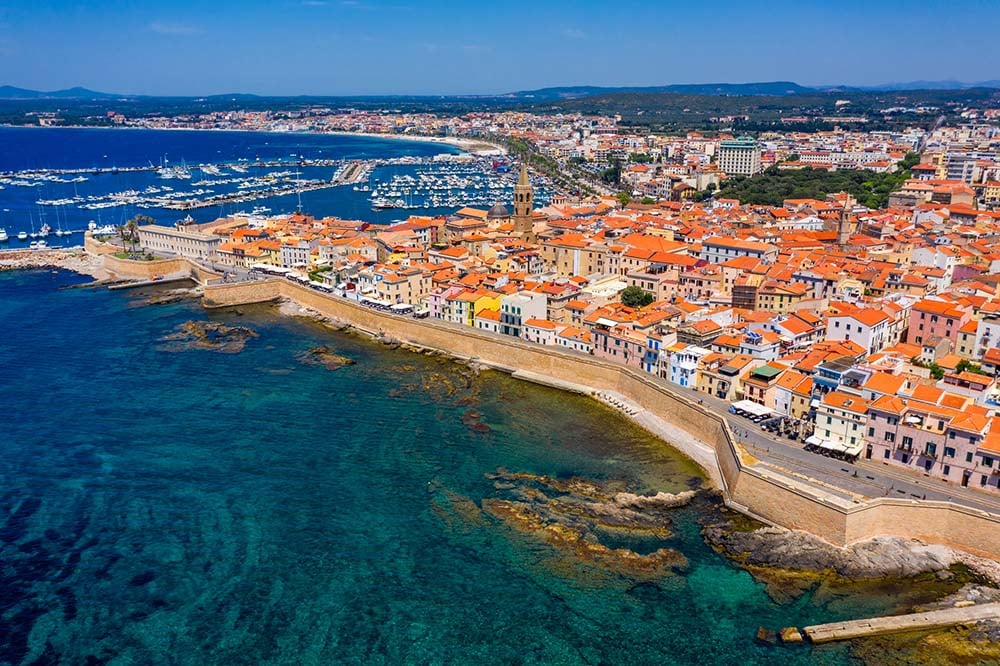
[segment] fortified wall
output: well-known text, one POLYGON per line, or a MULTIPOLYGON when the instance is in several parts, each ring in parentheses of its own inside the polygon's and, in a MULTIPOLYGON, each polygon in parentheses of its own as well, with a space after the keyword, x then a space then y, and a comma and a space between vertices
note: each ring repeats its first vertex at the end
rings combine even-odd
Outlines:
MULTIPOLYGON (((533 345, 505 336, 431 320, 421 320, 380 312, 283 279, 206 286, 204 303, 210 308, 271 301, 283 297, 369 332, 389 336, 405 343, 438 349, 458 357, 473 359, 511 372, 521 369, 562 381, 615 391, 704 443, 714 451, 716 470, 708 471, 721 482, 724 499, 731 507, 776 525, 809 532, 839 546, 882 535, 918 538, 928 542, 941 543, 1000 560, 999 516, 944 502, 881 498, 852 502, 837 499, 808 484, 775 473, 763 466, 744 462, 724 418, 702 407, 689 396, 640 371, 570 351, 533 345)), ((683 452, 685 446, 671 441, 683 452)))
POLYGON ((187 273, 196 281, 202 284, 221 278, 221 274, 206 269, 194 262, 182 257, 145 261, 117 258, 115 254, 122 251, 120 247, 97 240, 89 231, 85 233, 84 248, 88 254, 102 257, 103 267, 121 277, 151 280, 155 276, 164 276, 179 273, 187 273))

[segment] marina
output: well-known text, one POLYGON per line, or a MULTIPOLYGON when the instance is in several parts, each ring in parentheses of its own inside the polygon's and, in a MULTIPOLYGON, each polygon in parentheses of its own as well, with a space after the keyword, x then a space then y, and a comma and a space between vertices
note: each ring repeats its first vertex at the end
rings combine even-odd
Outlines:
MULTIPOLYGON (((140 213, 169 225, 187 213, 200 222, 231 215, 261 216, 287 214, 302 209, 315 213, 388 225, 410 214, 447 215, 464 206, 487 208, 511 201, 514 182, 507 165, 488 157, 466 154, 441 144, 393 141, 359 140, 352 137, 312 135, 307 138, 316 146, 300 147, 266 158, 257 141, 270 148, 279 141, 304 143, 302 137, 246 133, 129 132, 124 133, 78 130, 51 130, 45 134, 55 136, 72 132, 88 139, 119 137, 164 138, 158 151, 132 155, 128 164, 89 166, 83 157, 78 164, 57 162, 52 168, 12 168, 17 153, 15 145, 0 166, 0 226, 0 244, 15 249, 45 238, 43 227, 52 231, 45 243, 52 245, 63 236, 78 234, 92 225, 112 229, 140 213), (188 134, 213 139, 217 160, 170 159, 178 148, 165 140, 188 139, 188 134), (337 157, 326 143, 385 143, 388 150, 367 157, 358 149, 337 157), (247 149, 238 144, 228 149, 221 139, 250 139, 259 157, 239 157, 247 149)), ((536 199, 541 206, 551 201, 551 184, 545 179, 535 179, 536 199)), ((199 155, 204 146, 193 141, 182 145, 183 152, 199 155)), ((118 161, 113 153, 103 156, 107 162, 118 161)))

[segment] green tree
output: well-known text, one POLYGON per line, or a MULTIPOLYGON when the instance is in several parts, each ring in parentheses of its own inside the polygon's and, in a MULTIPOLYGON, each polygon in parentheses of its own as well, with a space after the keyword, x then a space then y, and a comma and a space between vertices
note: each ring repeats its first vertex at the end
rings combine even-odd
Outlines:
POLYGON ((654 301, 654 295, 637 286, 628 286, 620 292, 620 300, 623 305, 635 308, 642 307, 648 305, 654 301))
POLYGON ((980 365, 965 359, 962 359, 956 366, 957 372, 970 372, 972 373, 986 375, 983 371, 980 365))
POLYGON ((627 192, 623 192, 617 193, 616 197, 619 201, 622 207, 626 206, 630 203, 632 199, 631 195, 627 192))
POLYGON ((645 205, 650 205, 656 203, 656 201, 653 197, 645 196, 641 198, 641 203, 645 205))
POLYGON ((127 242, 129 249, 130 258, 135 258, 139 241, 138 227, 155 223, 155 220, 150 216, 139 214, 125 222, 119 229, 123 244, 123 251, 125 251, 127 242))

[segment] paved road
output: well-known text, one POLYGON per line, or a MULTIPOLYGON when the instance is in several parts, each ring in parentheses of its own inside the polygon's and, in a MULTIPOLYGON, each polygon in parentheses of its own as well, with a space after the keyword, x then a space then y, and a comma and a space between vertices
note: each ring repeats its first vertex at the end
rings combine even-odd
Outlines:
POLYGON ((729 414, 727 402, 699 393, 698 397, 704 400, 704 404, 725 415, 737 439, 755 456, 773 466, 810 477, 853 493, 870 497, 890 497, 950 501, 994 513, 1000 513, 1000 498, 971 488, 964 488, 925 476, 920 473, 870 460, 860 460, 853 464, 805 450, 801 441, 793 441, 765 431, 748 419, 729 414))

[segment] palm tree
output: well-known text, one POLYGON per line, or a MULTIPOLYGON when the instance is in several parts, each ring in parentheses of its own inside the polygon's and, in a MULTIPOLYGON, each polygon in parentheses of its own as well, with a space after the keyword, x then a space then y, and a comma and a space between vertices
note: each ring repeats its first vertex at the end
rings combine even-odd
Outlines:
POLYGON ((123 239, 123 250, 126 239, 131 247, 130 256, 134 258, 136 251, 136 247, 139 241, 139 237, 138 228, 142 226, 155 223, 154 219, 147 215, 139 214, 129 220, 119 229, 123 239))

